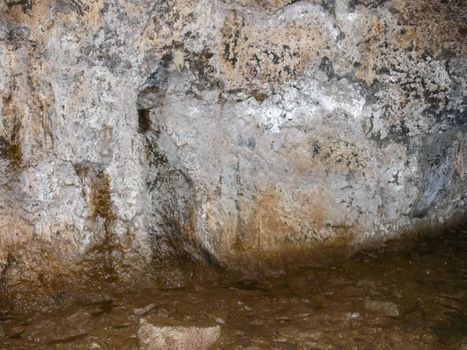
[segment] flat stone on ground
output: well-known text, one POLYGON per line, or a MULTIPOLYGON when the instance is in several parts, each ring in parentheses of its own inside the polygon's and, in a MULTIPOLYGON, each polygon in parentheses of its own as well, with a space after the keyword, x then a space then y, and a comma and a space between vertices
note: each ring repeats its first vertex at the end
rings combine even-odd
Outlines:
POLYGON ((174 327, 170 326, 164 327, 157 327, 143 320, 138 331, 138 336, 141 350, 183 350, 187 349, 194 350, 206 350, 211 348, 217 341, 221 334, 219 326, 202 328, 198 327, 174 327))

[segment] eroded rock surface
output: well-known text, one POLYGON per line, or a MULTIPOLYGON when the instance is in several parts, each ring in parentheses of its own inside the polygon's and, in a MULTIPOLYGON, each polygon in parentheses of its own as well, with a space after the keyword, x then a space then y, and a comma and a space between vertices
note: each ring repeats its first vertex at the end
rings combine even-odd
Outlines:
MULTIPOLYGON (((152 279, 166 262, 181 264, 193 258, 251 275, 300 263, 311 264, 346 255, 371 242, 380 241, 406 231, 447 223, 466 214, 466 34, 465 7, 462 1, 347 1, 339 0, 265 1, 120 0, 112 3, 102 0, 20 0, 0 4, 0 269, 0 292, 18 301, 44 290, 52 302, 63 298, 67 286, 95 280, 132 282, 152 279)), ((179 276, 173 275, 170 283, 178 284, 179 276)))

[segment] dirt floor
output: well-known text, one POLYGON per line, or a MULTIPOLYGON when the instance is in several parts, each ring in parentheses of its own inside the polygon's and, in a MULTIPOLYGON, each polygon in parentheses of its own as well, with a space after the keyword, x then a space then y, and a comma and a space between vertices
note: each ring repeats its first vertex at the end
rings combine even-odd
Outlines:
POLYGON ((290 276, 261 281, 233 281, 211 285, 196 285, 181 289, 164 290, 150 289, 127 295, 108 295, 102 299, 80 302, 47 312, 16 313, 11 311, 0 311, 0 349, 138 349, 137 329, 142 318, 155 325, 175 325, 208 326, 219 324, 221 328, 221 337, 214 349, 460 349, 467 350, 467 230, 458 230, 439 236, 420 239, 412 248, 400 250, 390 246, 373 251, 364 251, 339 265, 298 271, 290 276))

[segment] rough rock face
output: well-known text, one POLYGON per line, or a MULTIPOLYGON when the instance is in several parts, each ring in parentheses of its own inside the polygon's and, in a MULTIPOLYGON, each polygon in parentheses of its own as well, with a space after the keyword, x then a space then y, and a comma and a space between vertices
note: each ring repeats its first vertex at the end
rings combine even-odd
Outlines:
POLYGON ((18 300, 29 297, 32 291, 64 288, 64 283, 88 280, 135 281, 155 275, 164 262, 188 257, 237 270, 249 275, 298 263, 312 264, 418 227, 432 227, 466 215, 466 144, 467 116, 465 111, 467 74, 466 13, 464 1, 282 0, 117 0, 5 0, 0 6, 0 215, 0 292, 18 300))

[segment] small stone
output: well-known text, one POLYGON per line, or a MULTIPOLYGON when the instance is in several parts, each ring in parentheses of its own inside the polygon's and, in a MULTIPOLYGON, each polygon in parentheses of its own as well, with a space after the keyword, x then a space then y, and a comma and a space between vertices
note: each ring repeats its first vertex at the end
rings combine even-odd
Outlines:
POLYGON ((394 317, 398 317, 400 314, 399 309, 399 307, 396 303, 390 302, 381 301, 373 300, 367 298, 364 303, 364 307, 366 310, 376 312, 385 316, 394 317))
POLYGON ((354 312, 348 312, 350 313, 346 313, 346 318, 349 319, 355 319, 360 317, 360 313, 354 312))
POLYGON ((217 318, 216 319, 216 323, 220 325, 226 324, 225 323, 224 319, 223 319, 219 317, 217 318))
POLYGON ((140 350, 183 350, 187 349, 194 350, 208 350, 217 342, 220 337, 220 326, 202 328, 200 327, 174 327, 170 326, 164 327, 157 327, 150 324, 143 320, 141 320, 141 324, 138 331, 138 335, 140 346, 140 350))
POLYGON ((142 308, 138 309, 134 309, 134 314, 138 316, 142 316, 147 314, 151 311, 156 307, 156 304, 150 304, 142 308))
POLYGON ((73 324, 77 323, 88 322, 91 317, 90 313, 87 312, 82 310, 79 310, 67 318, 67 320, 73 324))
POLYGON ((260 319, 255 319, 257 320, 253 320, 253 321, 249 323, 252 325, 256 326, 260 326, 264 325, 264 321, 263 321, 260 319))

